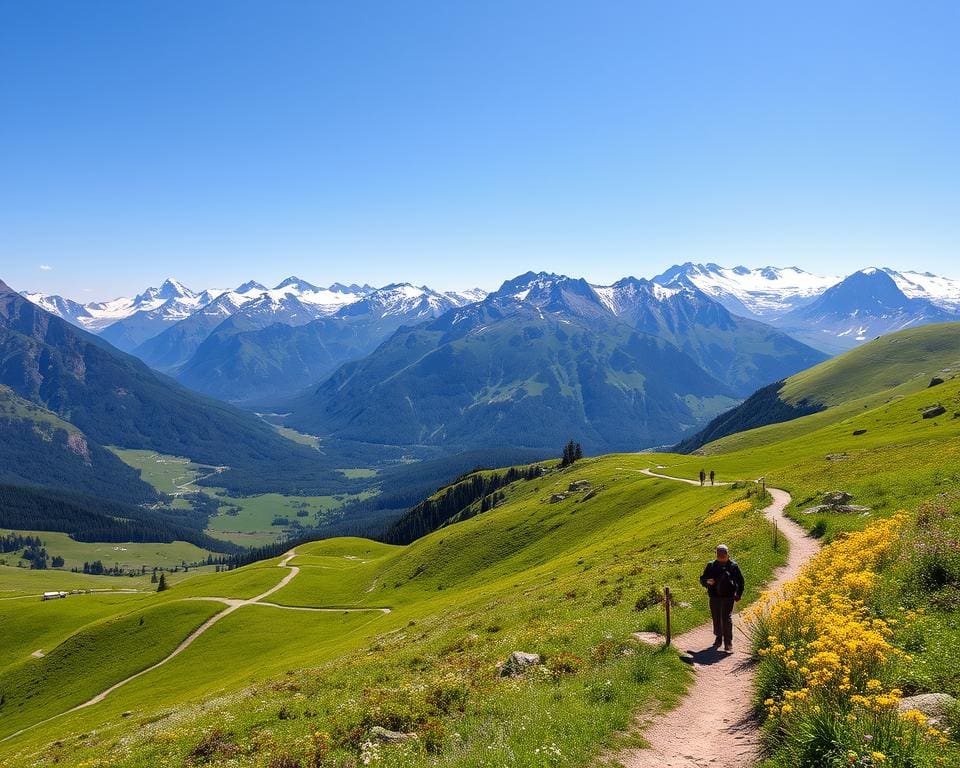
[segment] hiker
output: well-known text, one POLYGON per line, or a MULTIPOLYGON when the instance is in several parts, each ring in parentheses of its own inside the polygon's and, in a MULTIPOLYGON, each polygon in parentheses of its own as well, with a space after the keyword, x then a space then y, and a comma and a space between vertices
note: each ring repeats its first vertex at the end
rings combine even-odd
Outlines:
POLYGON ((735 602, 740 600, 744 590, 744 579, 738 564, 729 557, 728 547, 723 543, 716 547, 716 558, 707 564, 700 579, 701 586, 707 588, 715 638, 713 647, 718 649, 722 643, 725 652, 731 653, 733 649, 733 620, 732 615, 735 602))
POLYGON ((712 469, 709 474, 709 477, 711 486, 714 486, 715 473, 712 469))
POLYGON ((701 487, 705 485, 706 474, 705 472, 702 468, 699 473, 699 478, 701 487))

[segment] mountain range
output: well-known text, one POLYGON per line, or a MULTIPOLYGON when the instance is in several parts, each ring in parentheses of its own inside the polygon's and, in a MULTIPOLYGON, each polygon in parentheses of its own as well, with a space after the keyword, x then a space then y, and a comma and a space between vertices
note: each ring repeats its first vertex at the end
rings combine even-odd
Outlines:
POLYGON ((38 307, 0 281, 0 415, 5 423, 6 456, 33 452, 30 464, 5 462, 0 467, 8 477, 15 474, 26 484, 47 485, 52 472, 47 465, 71 472, 71 481, 63 486, 70 491, 98 491, 99 495, 138 504, 151 495, 133 470, 128 470, 103 448, 110 446, 144 449, 189 458, 199 463, 230 468, 217 476, 217 485, 243 491, 317 487, 318 467, 316 452, 284 438, 253 414, 192 392, 103 340, 38 307))
POLYGON ((960 319, 960 281, 925 273, 871 267, 853 273, 845 278, 817 276, 796 267, 726 268, 713 263, 700 264, 688 263, 670 268, 653 280, 668 287, 693 286, 714 298, 734 314, 764 321, 830 355, 845 351, 879 335, 926 324, 960 319))
POLYGON ((440 445, 465 449, 499 444, 549 449, 575 434, 589 450, 636 450, 688 432, 762 384, 822 361, 825 356, 769 326, 736 316, 695 287, 667 288, 648 280, 627 277, 609 286, 591 286, 586 280, 532 271, 508 281, 483 300, 446 313, 435 320, 397 331, 368 357, 341 367, 332 377, 296 403, 287 423, 310 433, 397 445, 440 445))

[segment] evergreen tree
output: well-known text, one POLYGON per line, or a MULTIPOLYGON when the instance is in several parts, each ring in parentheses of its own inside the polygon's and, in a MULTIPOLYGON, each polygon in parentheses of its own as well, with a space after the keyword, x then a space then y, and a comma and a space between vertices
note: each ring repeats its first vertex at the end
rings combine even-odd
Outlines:
POLYGON ((574 461, 579 460, 583 458, 583 453, 582 448, 579 442, 575 444, 574 461))
POLYGON ((154 567, 151 578, 151 583, 156 584, 158 581, 157 573, 157 569, 158 568, 154 567))
POLYGON ((156 592, 164 591, 168 588, 165 577, 165 574, 161 573, 159 579, 156 592))

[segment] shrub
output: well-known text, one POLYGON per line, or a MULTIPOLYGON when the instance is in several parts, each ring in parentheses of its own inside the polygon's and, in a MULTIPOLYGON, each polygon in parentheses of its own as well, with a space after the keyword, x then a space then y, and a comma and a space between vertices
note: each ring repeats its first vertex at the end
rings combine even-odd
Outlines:
POLYGON ((447 681, 440 682, 428 691, 426 697, 426 703, 438 714, 445 715, 455 711, 464 713, 469 695, 469 687, 461 681, 447 681))
POLYGON ((546 662, 546 667, 554 677, 559 677, 565 675, 577 674, 583 667, 584 663, 583 659, 573 654, 566 652, 561 652, 548 658, 546 662))
POLYGON ((222 757, 227 758, 234 756, 238 750, 229 733, 220 728, 215 728, 203 734, 203 735, 195 747, 189 752, 189 756, 195 760, 203 762, 209 761, 214 758, 222 757))

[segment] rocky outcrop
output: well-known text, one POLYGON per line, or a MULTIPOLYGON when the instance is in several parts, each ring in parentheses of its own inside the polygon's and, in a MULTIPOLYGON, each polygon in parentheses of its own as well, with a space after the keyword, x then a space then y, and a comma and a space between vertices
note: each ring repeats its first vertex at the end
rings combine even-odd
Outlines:
POLYGON ((571 482, 568 487, 568 491, 573 492, 577 492, 590 490, 592 487, 592 482, 585 480, 576 480, 578 481, 571 482))
POLYGON ((813 507, 803 510, 803 514, 838 513, 857 513, 868 514, 871 508, 865 506, 850 504, 854 497, 850 493, 843 491, 832 491, 823 495, 821 503, 813 507))
POLYGON ((407 733, 389 730, 380 726, 375 726, 370 729, 369 735, 371 740, 383 743, 399 743, 411 740, 417 738, 416 733, 407 733))
POLYGON ((542 663, 542 657, 538 654, 514 651, 506 661, 498 665, 498 673, 500 677, 517 677, 522 675, 530 668, 538 665, 542 663))
POLYGON ((922 412, 922 418, 925 419, 935 418, 946 413, 946 408, 938 404, 938 405, 925 408, 922 412))

